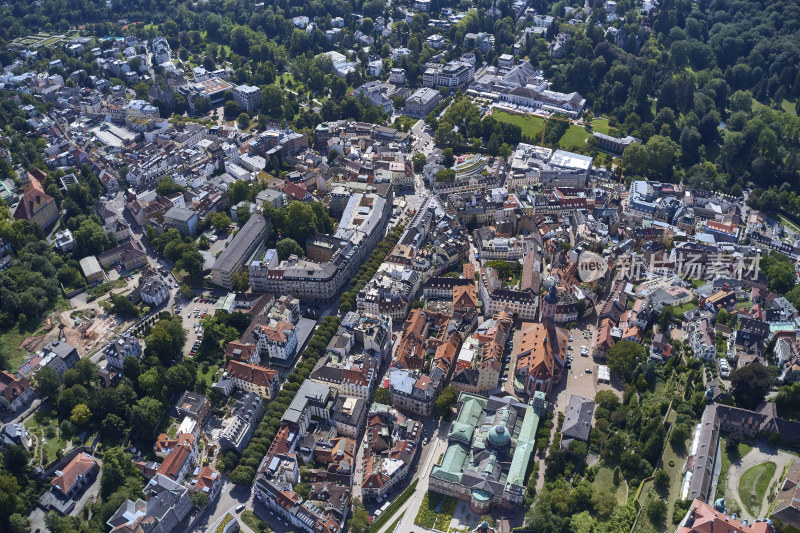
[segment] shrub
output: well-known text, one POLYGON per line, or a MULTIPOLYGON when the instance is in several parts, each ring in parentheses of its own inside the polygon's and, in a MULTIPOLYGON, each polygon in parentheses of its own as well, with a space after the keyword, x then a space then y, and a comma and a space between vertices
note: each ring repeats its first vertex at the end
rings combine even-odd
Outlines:
POLYGON ((646 511, 648 517, 653 525, 657 525, 661 524, 665 521, 667 510, 667 504, 662 500, 658 499, 654 499, 648 502, 646 511))

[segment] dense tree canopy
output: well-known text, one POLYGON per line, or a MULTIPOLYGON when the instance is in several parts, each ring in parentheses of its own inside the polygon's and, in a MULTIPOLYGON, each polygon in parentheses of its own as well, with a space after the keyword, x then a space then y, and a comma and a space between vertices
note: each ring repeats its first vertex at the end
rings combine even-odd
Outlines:
POLYGON ((755 409, 764 399, 772 386, 774 379, 768 368, 758 363, 754 363, 734 370, 731 374, 731 383, 733 387, 733 394, 737 405, 746 409, 755 409))

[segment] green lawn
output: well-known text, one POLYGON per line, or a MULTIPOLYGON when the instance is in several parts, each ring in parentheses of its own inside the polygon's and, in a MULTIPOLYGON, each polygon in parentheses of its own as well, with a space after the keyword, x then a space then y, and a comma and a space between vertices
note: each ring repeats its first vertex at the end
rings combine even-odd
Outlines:
POLYGON ((419 526, 430 529, 434 529, 447 532, 454 513, 456 508, 457 501, 455 498, 444 496, 430 491, 425 494, 416 517, 414 523, 419 526), (439 513, 435 511, 439 508, 439 513))
POLYGON ((797 226, 797 225, 787 218, 781 215, 778 215, 779 218, 784 226, 786 226, 796 232, 800 232, 800 227, 797 226))
POLYGON ((674 307, 673 310, 676 316, 682 315, 686 312, 697 307, 697 304, 691 302, 687 302, 679 306, 674 307))
MULTIPOLYGON (((691 439, 686 439, 683 449, 675 450, 672 445, 668 443, 663 453, 661 461, 661 467, 670 475, 670 483, 667 502, 668 508, 667 516, 669 522, 672 517, 675 503, 680 497, 680 492, 683 479, 682 469, 686 454, 691 443, 691 439)), ((676 416, 675 410, 670 412, 670 422, 674 424, 676 416)))
POLYGON ((619 131, 615 128, 610 127, 607 119, 594 118, 592 121, 592 129, 596 132, 608 135, 616 136, 619 135, 619 131))
POLYGON ((198 367, 198 381, 204 381, 209 388, 216 380, 218 372, 221 375, 221 371, 215 366, 210 366, 206 372, 203 372, 202 365, 198 367))
POLYGON ((103 283, 94 287, 89 288, 87 291, 87 301, 91 301, 115 289, 126 287, 127 283, 124 278, 119 278, 119 279, 103 283))
POLYGON ((729 450, 724 439, 723 440, 720 445, 721 451, 721 470, 716 492, 715 499, 725 496, 727 474, 732 463, 736 463, 752 449, 752 446, 740 442, 735 450, 729 450))
POLYGON ((241 513, 240 517, 243 522, 248 525, 251 529, 257 533, 267 533, 273 530, 268 526, 268 524, 259 518, 252 510, 246 510, 241 513))
POLYGON ((609 492, 615 495, 619 504, 624 504, 627 498, 627 483, 623 478, 616 487, 613 482, 613 469, 606 466, 601 466, 597 472, 593 483, 592 484, 595 492, 609 492))
POLYGON ((27 352, 23 349, 20 346, 24 339, 32 334, 32 332, 20 332, 17 327, 14 327, 10 330, 1 334, 0 335, 0 344, 7 347, 9 351, 9 369, 16 369, 26 358, 27 352))
POLYGON ((738 489, 740 498, 747 509, 754 516, 758 516, 760 512, 762 503, 770 482, 775 473, 777 466, 774 462, 767 462, 755 466, 749 469, 741 476, 738 489))
MULTIPOLYGON (((47 461, 42 461, 42 465, 48 464, 56 460, 57 456, 56 455, 58 451, 64 448, 68 443, 60 437, 60 431, 59 434, 55 437, 47 439, 47 443, 43 446, 47 456, 47 461)), ((55 426, 55 419, 52 423, 55 426)))
POLYGON ((504 111, 494 110, 492 116, 496 121, 515 124, 521 127, 523 136, 528 137, 536 141, 540 140, 545 120, 537 116, 513 114, 504 111))
POLYGON ((784 99, 782 102, 781 109, 782 107, 783 111, 787 113, 792 115, 796 115, 796 107, 794 103, 789 101, 789 100, 784 99))
POLYGON ((571 124, 568 129, 559 141, 560 147, 567 150, 584 147, 586 146, 586 140, 592 136, 585 128, 571 124))
POLYGON ((404 115, 400 115, 396 120, 396 126, 404 125, 410 130, 419 119, 412 117, 404 115))
POLYGON ((675 529, 671 519, 670 502, 667 502, 667 513, 664 521, 657 523, 652 522, 647 511, 649 504, 656 500, 664 501, 660 494, 655 490, 653 479, 645 482, 639 499, 639 503, 641 507, 641 511, 638 517, 633 533, 672 533, 675 529))
MULTIPOLYGON (((796 115, 795 103, 788 100, 784 99, 781 105, 781 110, 788 114, 796 115)), ((761 109, 769 107, 760 102, 753 98, 752 103, 752 108, 753 112, 757 112, 761 109)))
POLYGON ((401 516, 391 524, 387 530, 388 533, 393 533, 397 528, 399 524, 402 519, 402 516, 401 516))

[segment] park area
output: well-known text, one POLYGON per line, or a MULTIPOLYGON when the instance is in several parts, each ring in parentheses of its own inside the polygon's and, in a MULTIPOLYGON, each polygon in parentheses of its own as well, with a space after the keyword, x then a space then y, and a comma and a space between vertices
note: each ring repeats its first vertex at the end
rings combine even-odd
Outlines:
MULTIPOLYGON (((527 138, 535 144, 541 144, 542 134, 547 125, 545 119, 539 116, 517 114, 499 110, 493 110, 492 117, 498 121, 517 125, 521 128, 523 138, 527 138)), ((558 141, 558 147, 567 150, 575 150, 586 146, 586 140, 592 136, 585 128, 572 124, 570 124, 558 141)), ((608 123, 606 119, 604 130, 608 131, 608 123)), ((602 127, 602 119, 599 119, 602 127)))
POLYGON ((40 32, 40 33, 17 38, 11 41, 8 45, 14 48, 25 49, 33 49, 43 47, 52 46, 66 40, 68 36, 59 34, 44 32, 40 32))
POLYGON ((522 136, 538 140, 541 136, 544 125, 544 119, 538 116, 528 115, 514 114, 494 109, 492 117, 499 122, 504 122, 519 125, 522 131, 522 136))

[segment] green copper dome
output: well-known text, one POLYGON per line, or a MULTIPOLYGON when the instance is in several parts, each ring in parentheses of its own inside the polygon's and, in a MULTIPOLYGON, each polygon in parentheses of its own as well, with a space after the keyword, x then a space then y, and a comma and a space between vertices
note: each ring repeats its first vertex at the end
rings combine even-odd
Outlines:
POLYGON ((495 447, 502 447, 507 446, 510 442, 510 435, 507 429, 502 425, 498 424, 493 427, 489 430, 488 439, 490 444, 495 447))

